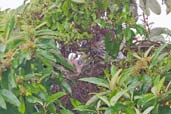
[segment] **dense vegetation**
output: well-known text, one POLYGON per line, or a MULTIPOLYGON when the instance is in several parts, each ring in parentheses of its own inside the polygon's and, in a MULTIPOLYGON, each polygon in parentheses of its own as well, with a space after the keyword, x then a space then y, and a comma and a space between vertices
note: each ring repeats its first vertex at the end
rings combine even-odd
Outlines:
MULTIPOLYGON (((161 34, 171 35, 170 30, 165 28, 155 28, 151 30, 146 16, 150 15, 150 10, 157 14, 161 13, 160 6, 156 0, 140 0, 140 5, 144 12, 144 25, 140 25, 136 23, 138 16, 137 11, 136 0, 45 0, 31 0, 29 4, 25 4, 14 10, 10 10, 0 11, 0 114, 124 114, 170 114, 171 112, 171 59, 170 44, 166 44, 161 34), (143 40, 139 40, 137 35, 141 36, 143 40)), ((171 4, 170 0, 164 0, 164 4, 167 8, 167 13, 171 12, 171 4)))

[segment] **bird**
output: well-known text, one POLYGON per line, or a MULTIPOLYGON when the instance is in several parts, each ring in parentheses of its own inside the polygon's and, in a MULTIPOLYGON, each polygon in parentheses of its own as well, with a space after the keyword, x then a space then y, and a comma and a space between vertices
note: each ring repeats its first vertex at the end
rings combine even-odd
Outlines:
POLYGON ((71 52, 68 56, 68 63, 74 66, 76 69, 77 74, 80 74, 84 65, 83 61, 81 57, 81 55, 77 54, 72 52, 72 54, 71 52))

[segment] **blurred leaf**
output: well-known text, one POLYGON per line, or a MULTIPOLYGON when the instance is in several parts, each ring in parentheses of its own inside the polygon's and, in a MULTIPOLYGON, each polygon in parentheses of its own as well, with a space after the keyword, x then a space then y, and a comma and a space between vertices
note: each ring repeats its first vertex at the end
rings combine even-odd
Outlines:
POLYGON ((56 112, 56 108, 55 104, 49 104, 48 107, 49 112, 53 114, 57 113, 56 112))
POLYGON ((117 94, 113 96, 110 100, 110 103, 113 107, 118 101, 129 89, 126 89, 121 91, 117 93, 115 93, 117 94))
POLYGON ((155 46, 150 46, 146 52, 144 53, 144 57, 148 57, 151 51, 154 47, 155 46))
POLYGON ((157 114, 171 114, 171 110, 170 106, 162 106, 160 107, 159 108, 159 113, 157 114))
POLYGON ((120 72, 121 74, 122 69, 119 69, 112 77, 109 83, 110 89, 113 91, 114 90, 116 85, 119 80, 120 72))
POLYGON ((0 44, 1 49, 0 47, 0 53, 4 53, 6 49, 6 45, 2 44, 0 44))
POLYGON ((161 13, 161 9, 160 5, 157 0, 147 0, 146 2, 148 7, 152 10, 151 11, 158 15, 162 14, 161 13))
POLYGON ((73 109, 76 110, 80 111, 83 112, 81 111, 91 112, 95 112, 95 109, 91 107, 93 106, 84 105, 80 105, 75 108, 73 109))
POLYGON ((35 103, 33 104, 38 103, 41 105, 43 105, 43 103, 39 98, 32 96, 27 96, 26 99, 29 103, 35 103))
POLYGON ((65 95, 67 95, 63 92, 59 92, 54 94, 53 94, 49 96, 48 95, 47 101, 47 105, 51 104, 52 103, 65 95))
POLYGON ((166 12, 168 15, 171 11, 171 0, 165 0, 166 8, 166 12))
POLYGON ((67 15, 68 17, 69 11, 69 5, 68 1, 65 1, 63 4, 62 9, 66 17, 67 15))
POLYGON ((79 3, 86 3, 85 0, 71 0, 72 2, 79 3))
POLYGON ((56 61, 65 67, 73 71, 74 71, 74 70, 73 66, 69 64, 66 60, 66 58, 65 60, 62 56, 58 55, 57 57, 56 55, 56 61))
POLYGON ((159 62, 158 59, 159 56, 162 51, 168 44, 165 44, 161 46, 157 49, 155 51, 152 56, 152 58, 150 66, 151 67, 159 62))
POLYGON ((105 38, 105 47, 109 55, 115 57, 117 56, 119 51, 120 45, 122 40, 115 38, 113 38, 115 37, 110 34, 107 34, 105 38))
POLYGON ((17 46, 19 46, 23 43, 24 43, 25 40, 22 38, 10 38, 7 42, 7 48, 8 50, 11 49, 15 49, 19 47, 17 46))
POLYGON ((124 32, 126 40, 130 45, 132 42, 133 38, 135 35, 133 31, 129 28, 127 28, 124 30, 125 34, 124 32))
POLYGON ((165 42, 165 39, 163 35, 159 35, 157 36, 149 37, 150 40, 156 42, 165 42))
POLYGON ((104 114, 114 114, 122 110, 126 109, 126 106, 120 103, 116 103, 115 105, 108 108, 106 110, 104 114))
POLYGON ((79 79, 79 80, 87 82, 98 85, 99 86, 106 87, 104 88, 109 88, 108 82, 104 79, 100 78, 93 77, 89 77, 87 78, 83 78, 79 79))
POLYGON ((55 62, 56 62, 56 59, 53 54, 45 50, 39 49, 37 49, 37 53, 49 60, 55 62))
POLYGON ((64 80, 63 80, 60 85, 61 86, 70 94, 72 94, 72 90, 69 84, 64 80))
POLYGON ((95 102, 99 99, 97 96, 98 95, 93 95, 86 103, 86 105, 90 105, 95 102))
POLYGON ((0 94, 0 107, 2 107, 4 109, 8 108, 7 107, 4 99, 0 94))
POLYGON ((148 94, 147 94, 140 96, 140 98, 137 103, 137 105, 141 106, 145 106, 148 102, 150 102, 155 99, 157 98, 152 94, 150 93, 148 94))
POLYGON ((139 109, 135 108, 136 114, 142 114, 139 109))
POLYGON ((25 109, 26 111, 25 107, 26 109, 24 99, 22 98, 20 99, 21 103, 21 104, 19 108, 19 112, 22 114, 25 114, 25 109))
POLYGON ((163 34, 165 30, 164 31, 165 28, 160 27, 162 28, 158 27, 155 27, 157 28, 154 28, 150 30, 150 34, 149 37, 159 36, 159 35, 163 34))
POLYGON ((81 105, 80 101, 76 100, 77 99, 70 98, 70 101, 72 105, 74 108, 80 105, 81 105))
POLYGON ((21 113, 17 110, 16 106, 15 106, 11 104, 8 104, 7 102, 7 109, 4 109, 0 108, 0 114, 19 114, 21 113))
POLYGON ((15 76, 14 75, 15 73, 13 69, 12 70, 11 68, 10 73, 8 76, 8 80, 9 82, 8 83, 10 88, 14 88, 17 87, 15 80, 15 76))
POLYGON ((65 109, 61 110, 60 109, 60 114, 75 114, 69 110, 65 109))
POLYGON ((96 94, 96 96, 100 99, 109 107, 111 106, 111 105, 108 98, 106 97, 108 96, 103 96, 96 94))
POLYGON ((5 31, 6 32, 5 37, 6 40, 9 39, 10 36, 13 29, 14 29, 15 23, 15 17, 13 16, 11 16, 9 22, 6 24, 5 31))
POLYGON ((10 91, 5 89, 3 89, 0 91, 4 99, 8 102, 18 107, 21 105, 20 100, 19 102, 18 98, 14 95, 15 94, 10 91))
POLYGON ((137 32, 137 34, 144 35, 146 36, 147 35, 147 31, 145 29, 142 25, 136 25, 135 28, 137 32))
POLYGON ((150 11, 148 6, 147 5, 147 0, 139 0, 140 6, 140 7, 144 12, 148 17, 150 15, 150 11))
POLYGON ((161 90, 163 86, 165 79, 165 77, 163 77, 160 81, 160 77, 158 76, 157 76, 154 81, 154 85, 151 89, 151 91, 154 95, 159 96, 161 90))
POLYGON ((154 108, 154 106, 151 106, 147 108, 142 114, 150 114, 150 113, 154 108))
MULTIPOLYGON (((111 68, 110 73, 111 71, 111 76, 114 77, 114 76, 116 73, 118 69, 117 68, 115 65, 112 65, 111 68)), ((110 74, 105 74, 108 75, 110 75, 110 74)), ((107 76, 109 77, 110 77, 110 76, 107 76)), ((106 73, 107 73, 107 72, 106 71, 106 73)))

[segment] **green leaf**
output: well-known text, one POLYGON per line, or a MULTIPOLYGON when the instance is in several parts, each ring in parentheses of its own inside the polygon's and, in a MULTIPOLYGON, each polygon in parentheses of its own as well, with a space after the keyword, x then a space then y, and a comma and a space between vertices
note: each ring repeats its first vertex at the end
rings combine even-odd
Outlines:
MULTIPOLYGON (((112 65, 111 68, 110 73, 111 71, 112 78, 114 76, 117 71, 118 70, 116 66, 112 65)), ((108 75, 107 72, 106 70, 106 75, 108 75)))
MULTIPOLYGON (((111 91, 110 90, 106 90, 108 91, 98 93, 91 97, 86 103, 86 105, 90 105, 98 101, 99 100, 99 96, 105 96, 111 93, 111 91)), ((106 103, 109 104, 111 103, 106 103)))
POLYGON ((97 94, 96 96, 100 99, 109 107, 111 106, 111 105, 107 97, 108 96, 102 96, 97 94))
POLYGON ((64 96, 65 95, 67 94, 63 92, 59 92, 54 94, 53 94, 50 96, 48 96, 47 101, 47 105, 49 105, 49 104, 54 102, 56 100, 64 96))
POLYGON ((13 69, 11 69, 10 72, 9 76, 8 74, 8 79, 9 83, 8 83, 10 88, 14 88, 17 87, 15 80, 15 78, 14 74, 15 74, 13 69))
POLYGON ((6 29, 5 27, 6 31, 5 29, 6 34, 5 35, 5 39, 9 39, 10 36, 13 29, 14 29, 15 23, 15 18, 16 17, 12 16, 9 21, 6 25, 6 29))
POLYGON ((72 93, 72 90, 69 84, 64 80, 59 84, 70 94, 72 93))
POLYGON ((37 57, 41 60, 43 64, 52 69, 52 65, 51 62, 44 57, 40 55, 37 55, 37 57))
POLYGON ((81 104, 80 101, 79 101, 75 99, 71 98, 70 101, 72 105, 74 108, 80 105, 81 104))
POLYGON ((68 18, 69 10, 69 5, 68 1, 65 1, 63 4, 62 9, 66 17, 67 16, 68 18))
POLYGON ((135 34, 134 33, 130 28, 126 28, 125 31, 125 37, 127 42, 131 43, 133 38, 135 34))
POLYGON ((96 100, 100 99, 96 96, 98 95, 93 95, 86 103, 86 105, 90 105, 96 102, 98 101, 96 100))
POLYGON ((158 114, 171 114, 171 111, 170 106, 161 106, 160 105, 158 114))
POLYGON ((19 112, 22 114, 25 114, 25 109, 26 111, 25 107, 25 103, 23 98, 19 99, 21 100, 21 104, 19 108, 19 112))
POLYGON ((7 42, 7 47, 8 51, 10 49, 16 49, 19 45, 20 47, 22 43, 23 44, 25 40, 23 39, 25 38, 10 38, 7 42))
POLYGON ((119 78, 120 72, 121 74, 122 69, 119 69, 112 77, 109 83, 111 91, 112 90, 114 90, 116 85, 119 78))
POLYGON ((154 85, 151 89, 151 91, 154 95, 158 96, 159 95, 164 83, 165 79, 165 77, 163 77, 160 81, 160 76, 157 76, 155 80, 154 81, 154 85))
POLYGON ((56 62, 56 59, 53 54, 47 51, 48 50, 37 49, 37 53, 40 55, 53 62, 56 62))
POLYGON ((135 28, 137 32, 137 34, 144 35, 145 35, 146 37, 147 33, 145 29, 142 25, 136 25, 135 28))
POLYGON ((15 106, 11 104, 7 103, 7 109, 6 110, 1 108, 0 109, 0 114, 22 114, 17 110, 16 106, 15 106))
POLYGON ((43 103, 39 98, 32 96, 27 96, 26 99, 29 103, 34 103, 32 104, 39 103, 41 105, 43 105, 43 103))
POLYGON ((147 108, 142 114, 150 114, 150 113, 154 108, 154 106, 151 106, 147 108))
POLYGON ((117 102, 129 89, 124 89, 126 90, 123 90, 119 92, 114 96, 110 99, 110 102, 111 106, 114 106, 117 102))
POLYGON ((56 62, 62 64, 62 65, 70 70, 74 71, 74 70, 73 66, 68 63, 62 56, 58 55, 57 57, 56 55, 56 62))
POLYGON ((144 57, 148 57, 151 51, 154 47, 155 46, 150 46, 146 52, 145 50, 144 57))
POLYGON ((165 44, 161 46, 157 49, 155 51, 152 56, 151 65, 150 63, 150 68, 159 62, 158 59, 158 58, 162 51, 168 44, 165 44))
POLYGON ((80 105, 75 108, 73 109, 75 110, 82 111, 85 112, 83 111, 90 112, 96 112, 94 108, 92 106, 84 105, 80 105))
POLYGON ((137 104, 140 106, 144 106, 148 103, 151 102, 152 104, 152 100, 154 100, 156 98, 153 94, 149 93, 150 94, 146 94, 139 97, 142 97, 138 100, 137 104))
POLYGON ((10 91, 6 89, 3 89, 0 91, 5 100, 10 103, 18 107, 21 105, 20 100, 19 102, 18 98, 14 95, 15 94, 10 91))
POLYGON ((106 87, 104 88, 109 88, 109 84, 108 84, 107 80, 100 78, 93 77, 89 77, 87 78, 83 78, 79 79, 79 80, 87 82, 98 85, 99 86, 106 87))
POLYGON ((110 56, 115 57, 118 55, 119 50, 122 39, 114 38, 116 37, 112 36, 112 34, 107 34, 105 37, 105 47, 107 51, 110 56))
POLYGON ((122 110, 126 109, 126 106, 120 103, 116 103, 115 105, 110 107, 106 109, 104 114, 114 114, 122 110))
POLYGON ((56 114, 56 108, 55 104, 49 104, 48 107, 49 112, 53 114, 56 114))
POLYGON ((60 114, 75 114, 69 110, 65 109, 61 110, 60 109, 60 114))
POLYGON ((79 3, 86 3, 85 0, 71 0, 72 2, 79 3))
POLYGON ((1 108, 6 109, 6 107, 7 109, 6 104, 3 97, 0 95, 0 107, 3 107, 1 108))

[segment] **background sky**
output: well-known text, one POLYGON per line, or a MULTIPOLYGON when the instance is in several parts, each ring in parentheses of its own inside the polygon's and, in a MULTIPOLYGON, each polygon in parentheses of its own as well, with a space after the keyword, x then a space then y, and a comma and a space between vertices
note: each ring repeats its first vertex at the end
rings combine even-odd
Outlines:
MULTIPOLYGON (((162 11, 160 15, 157 15, 152 12, 150 12, 149 21, 150 24, 151 22, 155 24, 152 24, 152 28, 157 27, 166 27, 170 29, 171 29, 171 14, 170 12, 167 16, 166 11, 166 6, 164 5, 162 5, 162 0, 158 0, 159 4, 160 3, 162 10, 162 11)), ((141 15, 139 19, 138 22, 138 23, 142 23, 142 16, 141 15)), ((140 8, 138 10, 140 16, 142 13, 142 10, 140 8)))
POLYGON ((7 8, 12 8, 12 9, 16 8, 21 5, 22 5, 22 4, 24 0, 0 0, 0 9, 3 10, 7 8))
MULTIPOLYGON (((166 9, 165 5, 162 5, 162 13, 159 15, 157 15, 151 12, 151 14, 149 18, 149 22, 153 22, 154 24, 153 23, 152 28, 157 27, 166 27, 170 29, 171 29, 171 13, 168 15, 166 15, 166 10, 164 9, 166 9)), ((0 9, 2 10, 8 8, 12 8, 12 9, 16 8, 21 5, 22 5, 22 4, 24 0, 0 0, 0 9)), ((138 22, 138 23, 142 23, 142 18, 141 16, 138 22)), ((140 8, 139 7, 139 11, 138 9, 140 16, 142 13, 142 12, 140 8)), ((161 5, 162 0, 158 0, 160 3, 161 5)))

